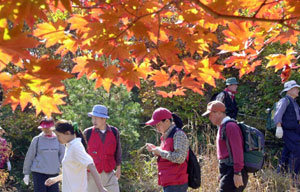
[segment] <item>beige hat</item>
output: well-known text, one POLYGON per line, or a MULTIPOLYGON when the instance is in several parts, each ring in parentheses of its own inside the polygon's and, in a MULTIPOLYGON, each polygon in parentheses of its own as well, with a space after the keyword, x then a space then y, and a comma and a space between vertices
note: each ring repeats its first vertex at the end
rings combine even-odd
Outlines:
POLYGON ((281 92, 280 94, 282 94, 284 92, 288 91, 293 88, 296 87, 298 87, 299 89, 300 85, 297 84, 295 80, 292 80, 284 83, 284 88, 281 92))

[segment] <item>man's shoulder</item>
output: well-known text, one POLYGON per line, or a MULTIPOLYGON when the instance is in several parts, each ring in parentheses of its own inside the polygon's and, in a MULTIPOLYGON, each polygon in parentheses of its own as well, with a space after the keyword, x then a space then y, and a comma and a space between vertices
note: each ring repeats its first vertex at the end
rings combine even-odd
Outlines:
POLYGON ((89 128, 84 129, 83 134, 86 134, 87 132, 92 130, 93 129, 93 125, 92 127, 87 127, 89 128))
POLYGON ((114 126, 107 124, 107 125, 112 131, 119 132, 118 128, 114 126))

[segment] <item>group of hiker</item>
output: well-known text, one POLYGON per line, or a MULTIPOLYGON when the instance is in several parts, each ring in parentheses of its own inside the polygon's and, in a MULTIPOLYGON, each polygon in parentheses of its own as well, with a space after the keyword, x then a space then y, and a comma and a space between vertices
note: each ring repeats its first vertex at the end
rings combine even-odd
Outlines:
MULTIPOLYGON (((43 118, 38 127, 42 132, 33 138, 27 152, 24 162, 23 170, 24 176, 23 180, 25 184, 29 184, 31 172, 35 192, 59 192, 58 182, 62 180, 62 192, 92 192, 99 191, 120 192, 118 180, 121 175, 121 159, 122 153, 119 132, 117 128, 110 125, 105 121, 109 118, 107 106, 96 104, 88 115, 92 120, 93 126, 86 129, 82 133, 77 124, 66 120, 60 120, 55 123, 52 118, 43 118)), ((244 157, 244 139, 242 131, 236 119, 238 112, 235 96, 238 86, 238 80, 234 77, 226 79, 226 88, 222 92, 215 94, 207 105, 207 109, 201 116, 207 116, 213 125, 217 126, 218 130, 216 138, 217 155, 219 162, 219 192, 244 191, 248 181, 248 172, 245 168, 244 157)), ((161 134, 161 141, 159 146, 146 142, 146 149, 157 157, 158 177, 158 184, 163 187, 163 192, 186 192, 191 183, 188 172, 189 160, 192 152, 189 148, 189 141, 186 134, 182 129, 183 125, 181 118, 166 108, 160 107, 154 111, 150 120, 144 124, 155 127, 157 132, 161 134)), ((290 171, 295 177, 299 174, 300 164, 300 109, 295 99, 298 95, 300 86, 292 79, 284 84, 284 89, 280 94, 286 94, 277 104, 274 120, 276 127, 276 137, 283 138, 284 144, 281 158, 279 162, 278 171, 290 171)), ((8 158, 1 157, 0 169, 6 164, 7 170, 12 169, 8 158)), ((0 127, 0 142, 6 145, 6 141, 2 137, 4 130, 0 127)))
POLYGON ((27 186, 30 180, 29 174, 32 173, 35 192, 59 192, 58 182, 62 180, 62 192, 94 192, 96 191, 103 192, 107 191, 112 192, 120 192, 118 180, 121 175, 121 156, 122 154, 120 142, 120 137, 118 129, 106 123, 106 121, 109 117, 107 107, 100 105, 94 105, 92 112, 87 114, 92 120, 93 127, 85 129, 83 134, 76 123, 65 120, 59 120, 55 124, 53 118, 44 118, 40 123, 38 128, 42 130, 42 133, 33 138, 26 155, 23 168, 24 177, 23 181, 27 186), (60 164, 63 167, 60 175, 60 164))

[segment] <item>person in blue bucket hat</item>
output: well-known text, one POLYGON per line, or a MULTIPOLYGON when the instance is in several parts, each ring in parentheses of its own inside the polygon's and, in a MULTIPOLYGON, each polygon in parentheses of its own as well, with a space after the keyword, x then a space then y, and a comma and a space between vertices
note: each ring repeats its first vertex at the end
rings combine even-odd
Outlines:
POLYGON ((220 101, 225 104, 226 110, 226 115, 234 119, 236 119, 238 112, 238 108, 237 103, 235 97, 236 92, 237 94, 238 83, 237 79, 234 77, 229 77, 231 78, 227 78, 225 84, 226 82, 226 88, 221 92, 217 95, 215 100, 220 101))
MULTIPOLYGON (((92 111, 88 113, 88 116, 92 118, 93 126, 88 128, 84 130, 84 134, 86 138, 87 142, 87 151, 92 157, 96 166, 101 182, 106 189, 110 192, 120 192, 118 180, 121 175, 121 153, 122 155, 120 140, 120 136, 119 132, 117 128, 106 123, 106 121, 109 117, 107 107, 103 105, 94 105, 92 111)), ((88 192, 92 192, 97 191, 97 187, 95 182, 91 174, 88 174, 88 192)))

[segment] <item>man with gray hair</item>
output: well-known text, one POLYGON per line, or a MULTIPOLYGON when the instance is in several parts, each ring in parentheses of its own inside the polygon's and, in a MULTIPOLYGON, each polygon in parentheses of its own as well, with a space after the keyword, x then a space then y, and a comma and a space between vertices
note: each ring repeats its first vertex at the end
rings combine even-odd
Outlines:
POLYGON ((279 167, 281 170, 285 170, 289 169, 292 173, 297 174, 299 173, 300 165, 300 123, 299 125, 300 117, 300 109, 298 104, 295 99, 299 94, 299 89, 300 85, 298 85, 294 79, 285 83, 283 89, 280 94, 286 93, 285 97, 281 98, 277 105, 277 109, 274 116, 274 122, 277 127, 276 130, 276 134, 275 134, 277 138, 283 138, 284 142, 284 147, 282 152, 282 156, 279 163, 279 167))

